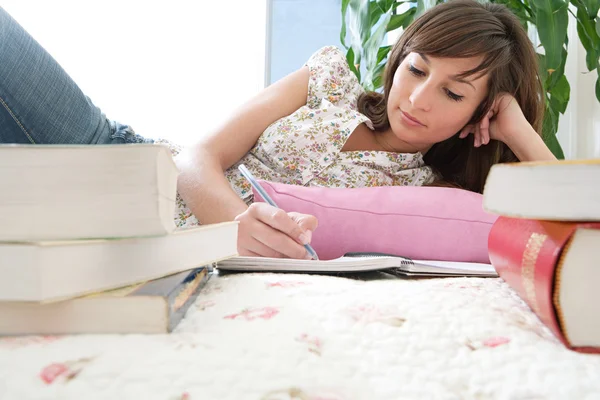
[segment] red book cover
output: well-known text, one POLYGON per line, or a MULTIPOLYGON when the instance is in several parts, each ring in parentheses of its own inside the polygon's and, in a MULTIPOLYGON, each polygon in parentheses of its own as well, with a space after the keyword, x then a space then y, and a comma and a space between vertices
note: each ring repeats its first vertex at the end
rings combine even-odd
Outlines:
POLYGON ((511 218, 501 216, 492 226, 488 240, 488 244, 490 260, 500 277, 504 279, 519 295, 537 315, 544 324, 549 327, 558 338, 568 347, 583 352, 600 352, 600 348, 573 348, 568 341, 560 325, 556 308, 553 301, 556 268, 560 265, 562 252, 568 244, 570 239, 576 230, 583 227, 600 229, 600 223, 566 222, 556 222, 511 218))

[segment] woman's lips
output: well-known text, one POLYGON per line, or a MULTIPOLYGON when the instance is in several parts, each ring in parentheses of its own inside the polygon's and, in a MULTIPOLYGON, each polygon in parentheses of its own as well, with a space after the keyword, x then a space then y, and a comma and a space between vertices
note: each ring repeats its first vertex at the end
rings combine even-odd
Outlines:
POLYGON ((425 126, 424 124, 420 122, 420 121, 409 114, 401 110, 401 114, 403 121, 412 126, 425 126))

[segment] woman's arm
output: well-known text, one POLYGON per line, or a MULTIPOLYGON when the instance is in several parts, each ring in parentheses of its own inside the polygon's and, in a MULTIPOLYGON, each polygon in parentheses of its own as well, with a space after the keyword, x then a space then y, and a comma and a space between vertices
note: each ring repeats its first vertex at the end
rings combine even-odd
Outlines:
POLYGON ((521 128, 521 133, 517 135, 510 135, 505 138, 505 143, 517 157, 521 161, 551 161, 556 160, 556 158, 546 145, 538 133, 528 124, 521 128))
MULTIPOLYGON (((175 158, 179 169, 178 190, 188 207, 201 223, 213 223, 233 220, 237 217, 240 222, 239 242, 247 246, 240 249, 240 254, 252 254, 300 258, 305 255, 304 247, 296 242, 306 242, 306 237, 299 238, 304 231, 296 222, 276 209, 262 205, 255 205, 249 209, 233 190, 224 175, 224 171, 240 160, 255 144, 260 136, 270 124, 281 118, 290 114, 306 104, 308 91, 309 72, 307 67, 303 67, 265 89, 238 110, 221 128, 202 138, 192 147, 184 151, 175 158), (277 231, 287 233, 282 236, 277 231)), ((304 218, 306 228, 316 227, 316 219, 313 223, 309 218, 304 218)))

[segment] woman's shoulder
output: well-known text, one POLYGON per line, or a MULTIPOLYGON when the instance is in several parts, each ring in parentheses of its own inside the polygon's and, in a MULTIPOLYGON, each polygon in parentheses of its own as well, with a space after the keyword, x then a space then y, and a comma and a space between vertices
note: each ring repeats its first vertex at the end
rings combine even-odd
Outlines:
POLYGON ((321 48, 314 52, 307 61, 307 65, 316 64, 328 64, 334 62, 340 62, 347 64, 346 58, 342 50, 336 46, 332 45, 328 45, 321 48))
POLYGON ((309 68, 309 92, 308 103, 313 109, 324 99, 334 104, 347 105, 355 109, 358 96, 364 91, 357 78, 350 68, 345 55, 342 50, 335 46, 325 46, 313 53, 305 65, 309 68))
POLYGON ((358 84, 356 77, 350 68, 345 55, 341 49, 335 46, 330 45, 321 48, 312 54, 305 65, 308 66, 312 76, 324 75, 324 77, 335 75, 341 79, 346 77, 356 79, 356 83, 358 84))

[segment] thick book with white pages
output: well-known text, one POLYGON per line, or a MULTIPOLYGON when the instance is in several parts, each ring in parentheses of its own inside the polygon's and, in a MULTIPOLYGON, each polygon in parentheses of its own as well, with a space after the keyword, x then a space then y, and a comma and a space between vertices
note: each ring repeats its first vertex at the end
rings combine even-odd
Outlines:
POLYGON ((164 235, 175 230, 173 219, 176 207, 176 190, 178 170, 167 146, 154 144, 125 144, 117 145, 0 145, 0 241, 38 241, 151 236, 164 235))
POLYGON ((304 260, 255 257, 234 257, 217 263, 217 269, 227 271, 254 271, 332 273, 340 273, 374 271, 381 271, 403 276, 465 276, 494 277, 498 276, 492 264, 423 260, 412 260, 408 258, 374 253, 349 253, 342 257, 331 260, 304 260))
POLYGON ((483 209, 489 212, 509 217, 536 220, 569 221, 600 221, 600 158, 583 160, 564 160, 529 162, 505 163, 496 164, 492 167, 486 180, 483 195, 483 209))
POLYGON ((0 335, 33 335, 123 333, 167 333, 172 331, 184 316, 187 310, 197 297, 210 275, 208 267, 190 270, 151 281, 60 302, 46 303, 20 302, 0 302, 0 335))
POLYGON ((169 235, 154 237, 101 240, 93 240, 42 242, 0 243, 0 301, 51 301, 62 300, 94 292, 107 290, 150 280, 209 264, 237 255, 237 234, 238 222, 233 221, 217 224, 209 224, 196 228, 176 231, 169 235))

